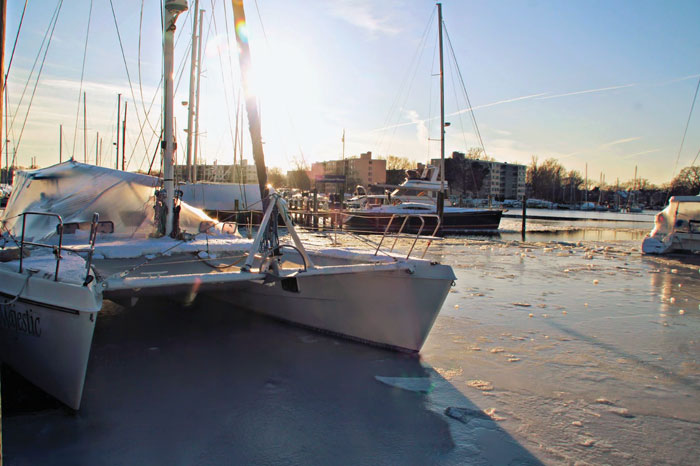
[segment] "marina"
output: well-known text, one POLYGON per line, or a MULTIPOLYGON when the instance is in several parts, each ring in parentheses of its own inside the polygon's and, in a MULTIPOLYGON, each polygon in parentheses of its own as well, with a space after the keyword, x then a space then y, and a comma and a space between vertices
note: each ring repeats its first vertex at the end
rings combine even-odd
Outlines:
POLYGON ((0 133, 4 132, 0 162, 0 465, 126 464, 617 465, 694 464, 700 456, 700 173, 693 113, 700 89, 693 23, 698 5, 637 5, 626 1, 602 15, 585 3, 556 7, 527 4, 450 4, 446 22, 442 3, 335 1, 313 6, 304 2, 185 0, 98 3, 56 1, 54 9, 0 0, 0 133), (643 30, 654 47, 632 40, 643 30), (671 64, 664 49, 684 58, 671 64))
MULTIPOLYGON (((97 323, 81 411, 76 415, 3 372, 3 443, 6 464, 62 464, 78 457, 89 463, 162 462, 188 464, 204 461, 325 464, 340 456, 353 463, 476 464, 567 464, 575 462, 625 464, 689 464, 698 456, 700 369, 697 362, 700 313, 699 263, 683 256, 668 258, 641 256, 638 240, 568 241, 566 225, 550 229, 549 239, 520 242, 503 238, 449 238, 431 246, 431 258, 452 265, 458 278, 419 357, 387 351, 324 335, 240 311, 221 313, 216 303, 202 298, 187 308, 152 299, 127 309, 109 302, 97 323)), ((314 235, 309 240, 320 244, 330 239, 314 235)))

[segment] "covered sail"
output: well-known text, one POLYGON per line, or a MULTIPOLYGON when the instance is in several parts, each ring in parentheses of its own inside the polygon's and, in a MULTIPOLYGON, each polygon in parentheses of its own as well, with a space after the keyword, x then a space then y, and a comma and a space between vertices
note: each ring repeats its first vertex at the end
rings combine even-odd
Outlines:
MULTIPOLYGON (((46 212, 60 215, 64 224, 78 224, 78 229, 91 222, 94 213, 98 213, 100 222, 104 225, 103 232, 132 237, 145 237, 154 232, 155 192, 161 181, 156 177, 79 163, 74 161, 68 161, 38 170, 19 172, 16 176, 15 187, 2 217, 3 231, 9 231, 13 236, 22 235, 22 212, 46 212)), ((37 239, 46 238, 56 233, 56 219, 50 216, 26 216, 25 237, 37 239)), ((198 233, 202 222, 215 222, 200 210, 182 203, 180 214, 180 229, 192 233, 198 233)))

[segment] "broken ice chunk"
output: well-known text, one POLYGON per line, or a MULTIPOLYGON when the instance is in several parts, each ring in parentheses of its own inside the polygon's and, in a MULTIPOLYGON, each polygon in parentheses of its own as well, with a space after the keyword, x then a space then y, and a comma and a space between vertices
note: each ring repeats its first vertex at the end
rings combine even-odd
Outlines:
POLYGON ((387 385, 409 391, 424 393, 429 393, 435 386, 429 377, 395 377, 375 376, 375 379, 387 385))

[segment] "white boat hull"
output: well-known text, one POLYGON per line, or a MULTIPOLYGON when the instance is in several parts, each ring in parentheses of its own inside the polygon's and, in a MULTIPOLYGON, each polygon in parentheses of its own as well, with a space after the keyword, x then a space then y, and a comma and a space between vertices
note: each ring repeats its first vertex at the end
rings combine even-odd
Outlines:
POLYGON ((407 269, 386 270, 324 274, 316 274, 311 271, 296 275, 296 284, 275 280, 265 284, 261 280, 238 283, 235 288, 210 292, 212 296, 235 305, 286 321, 370 343, 413 352, 420 350, 428 335, 455 278, 451 267, 425 262, 415 262, 410 265, 412 272, 407 269))
POLYGON ((32 383, 75 410, 79 409, 97 313, 102 306, 102 297, 90 286, 82 286, 33 277, 28 282, 19 299, 13 300, 26 279, 26 275, 0 270, 0 359, 32 383))

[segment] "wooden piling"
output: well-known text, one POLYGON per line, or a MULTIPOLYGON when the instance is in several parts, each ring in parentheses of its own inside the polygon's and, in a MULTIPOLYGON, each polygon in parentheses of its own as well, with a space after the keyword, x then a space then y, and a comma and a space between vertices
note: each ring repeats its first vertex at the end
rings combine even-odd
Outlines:
POLYGON ((526 220, 527 200, 527 196, 523 194, 522 201, 522 215, 521 236, 523 241, 525 240, 526 236, 526 220))

